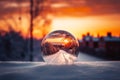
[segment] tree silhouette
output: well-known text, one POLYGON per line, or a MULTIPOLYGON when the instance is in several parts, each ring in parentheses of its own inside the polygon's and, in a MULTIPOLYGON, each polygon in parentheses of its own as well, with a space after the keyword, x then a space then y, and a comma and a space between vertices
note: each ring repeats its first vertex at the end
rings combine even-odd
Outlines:
POLYGON ((27 45, 26 41, 20 34, 20 32, 15 32, 11 27, 10 31, 5 33, 5 35, 2 35, 2 31, 0 31, 0 45, 1 49, 0 47, 0 53, 3 55, 0 55, 0 60, 3 60, 1 61, 6 60, 16 60, 14 61, 19 60, 24 60, 25 56, 25 55, 27 52, 27 45))

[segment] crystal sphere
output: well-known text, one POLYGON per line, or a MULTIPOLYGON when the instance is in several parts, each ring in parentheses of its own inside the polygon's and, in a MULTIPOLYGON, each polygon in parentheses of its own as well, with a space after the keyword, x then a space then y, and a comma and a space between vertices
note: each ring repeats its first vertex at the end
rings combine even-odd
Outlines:
POLYGON ((78 41, 73 35, 66 31, 60 30, 56 30, 58 31, 54 31, 50 33, 46 36, 44 37, 41 43, 41 49, 43 58, 45 62, 50 63, 56 63, 60 64, 73 63, 75 61, 78 54, 78 49, 79 45, 78 41))

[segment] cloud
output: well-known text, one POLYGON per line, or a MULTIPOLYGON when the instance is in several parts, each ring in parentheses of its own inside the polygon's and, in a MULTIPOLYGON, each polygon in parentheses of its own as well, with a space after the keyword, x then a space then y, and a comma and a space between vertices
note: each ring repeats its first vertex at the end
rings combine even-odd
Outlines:
POLYGON ((25 11, 26 10, 24 9, 29 10, 28 7, 29 9, 29 5, 28 0, 25 0, 23 3, 23 0, 20 1, 16 0, 0 0, 0 5, 3 7, 0 7, 0 13, 1 17, 3 17, 7 15, 11 15, 17 13, 21 12, 20 11, 20 10, 25 11), (22 9, 23 9, 24 10, 22 10, 22 9))
MULTIPOLYGON (((120 0, 45 0, 49 2, 52 7, 53 13, 54 14, 58 15, 58 14, 62 15, 75 16, 83 16, 96 15, 111 14, 120 14, 120 0)), ((3 7, 0 7, 0 15, 3 16, 11 13, 11 14, 19 12, 20 6, 22 10, 22 11, 29 12, 29 10, 30 0, 0 0, 0 5, 3 7)))
POLYGON ((107 14, 120 13, 120 9, 119 11, 120 5, 120 0, 90 0, 87 4, 92 10, 92 12, 90 13, 97 14, 107 14))
MULTIPOLYGON (((66 3, 67 6, 61 7, 60 5, 58 9, 53 9, 54 11, 55 12, 62 15, 63 12, 64 15, 68 15, 71 16, 69 15, 80 16, 95 15, 111 14, 120 14, 120 0, 65 0, 64 3, 66 3)), ((61 3, 63 0, 61 0, 61 2, 59 0, 58 4, 60 3, 62 5, 61 3)))

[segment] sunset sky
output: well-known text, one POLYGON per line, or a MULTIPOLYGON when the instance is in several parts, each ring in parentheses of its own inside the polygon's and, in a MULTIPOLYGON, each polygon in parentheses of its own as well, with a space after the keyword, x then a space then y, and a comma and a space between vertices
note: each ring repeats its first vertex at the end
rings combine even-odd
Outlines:
MULTIPOLYGON (((40 2, 40 0, 38 1, 42 4, 39 4, 39 10, 37 15, 35 15, 34 22, 34 33, 33 31, 34 36, 38 38, 42 37, 48 33, 55 30, 65 30, 72 33, 74 35, 78 38, 81 38, 82 34, 87 34, 85 33, 90 32, 92 36, 97 36, 97 34, 104 35, 106 35, 107 32, 113 32, 111 33, 115 36, 119 36, 120 34, 120 0, 43 0, 43 2, 40 2), (43 6, 45 7, 41 9, 41 6, 43 6), (43 10, 42 11, 42 12, 39 11, 43 10)), ((11 26, 14 30, 19 31, 21 31, 21 34, 25 36, 28 36, 29 24, 29 18, 30 20, 29 12, 30 8, 29 7, 30 5, 29 0, 0 0, 0 5, 3 7, 0 7, 0 30, 4 30, 9 31, 7 26, 11 26)), ((34 0, 35 3, 36 0, 34 0)))

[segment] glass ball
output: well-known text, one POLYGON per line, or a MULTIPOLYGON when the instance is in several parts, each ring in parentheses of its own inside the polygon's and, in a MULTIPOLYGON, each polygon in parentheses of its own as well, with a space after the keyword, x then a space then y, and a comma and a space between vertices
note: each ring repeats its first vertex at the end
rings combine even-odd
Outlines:
POLYGON ((41 49, 43 58, 45 62, 50 63, 65 64, 73 63, 75 61, 78 54, 78 49, 79 45, 78 41, 73 35, 66 31, 60 30, 56 30, 58 31, 54 31, 50 33, 46 36, 44 37, 41 43, 41 49))

